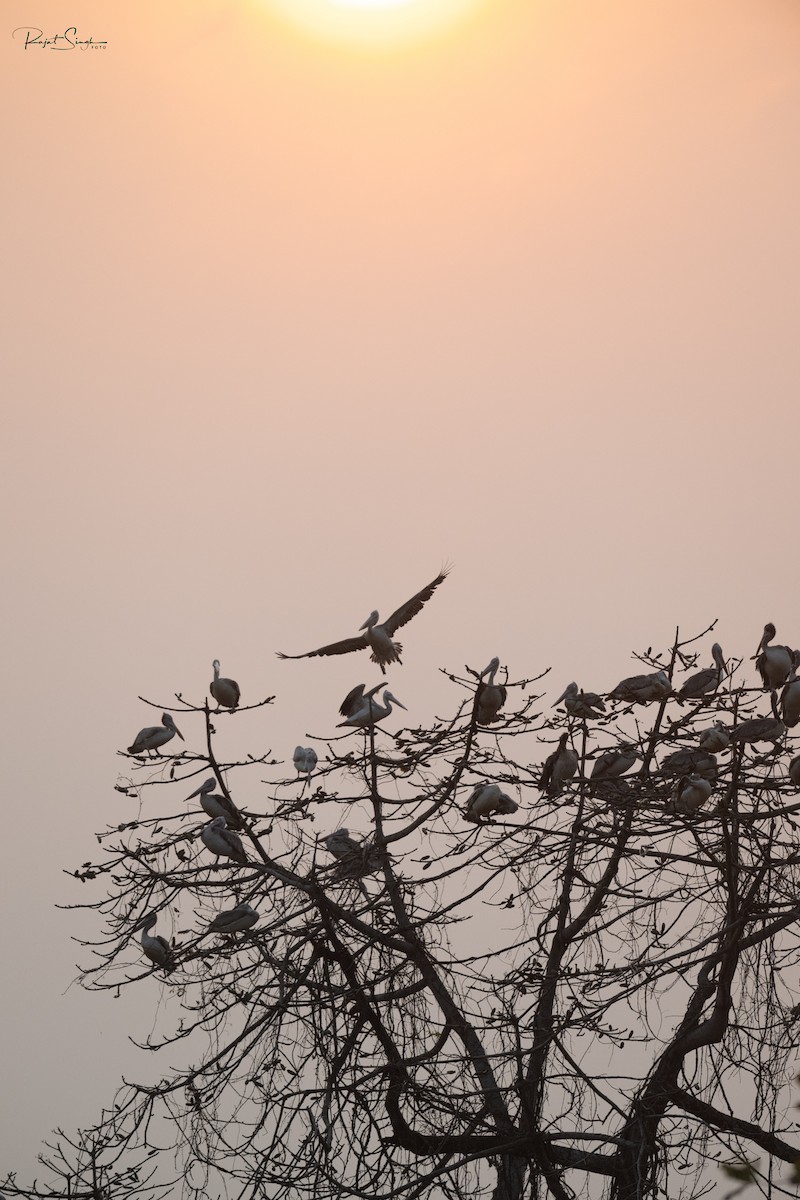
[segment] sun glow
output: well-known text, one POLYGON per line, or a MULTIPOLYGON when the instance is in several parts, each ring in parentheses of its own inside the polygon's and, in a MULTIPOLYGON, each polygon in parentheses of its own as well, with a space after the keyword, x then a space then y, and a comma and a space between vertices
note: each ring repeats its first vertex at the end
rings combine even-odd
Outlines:
POLYGON ((270 8, 290 24, 318 37, 368 47, 392 47, 423 39, 441 32, 478 7, 482 0, 261 0, 270 8))

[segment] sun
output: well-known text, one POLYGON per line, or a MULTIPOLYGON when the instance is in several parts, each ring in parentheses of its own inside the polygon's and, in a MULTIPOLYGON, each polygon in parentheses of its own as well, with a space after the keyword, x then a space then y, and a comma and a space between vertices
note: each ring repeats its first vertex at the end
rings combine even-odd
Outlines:
POLYGON ((287 22, 317 37, 367 47, 392 47, 420 40, 444 31, 479 6, 484 0, 261 0, 287 22))

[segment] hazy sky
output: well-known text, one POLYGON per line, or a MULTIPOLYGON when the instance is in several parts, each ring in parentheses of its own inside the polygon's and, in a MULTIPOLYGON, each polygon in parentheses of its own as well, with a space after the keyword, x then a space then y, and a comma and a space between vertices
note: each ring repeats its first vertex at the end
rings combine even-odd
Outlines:
POLYGON ((115 756, 152 717, 136 695, 167 703, 176 690, 202 701, 215 655, 249 698, 277 693, 276 706, 226 726, 229 745, 289 758, 296 742, 331 731, 341 695, 373 670, 363 661, 278 662, 275 649, 298 652, 353 633, 375 606, 385 615, 452 561, 453 573, 405 635, 405 664, 390 680, 416 724, 453 704, 436 667, 482 666, 497 653, 516 678, 553 666, 552 699, 571 678, 602 692, 633 671, 629 654, 718 620, 725 651, 752 655, 765 621, 775 621, 781 642, 800 642, 796 503, 800 150, 800 7, 795 0, 485 0, 427 40, 369 47, 316 37, 290 24, 273 0, 0 0, 0 90, 3 118, 4 552, 6 858, 0 881, 5 918, 2 1046, 0 1163, 29 1177, 39 1144, 53 1126, 94 1119, 123 1071, 138 1075, 127 1035, 145 1036, 154 1021, 160 985, 154 980, 119 1002, 67 991, 81 953, 69 936, 93 924, 53 908, 98 896, 62 875, 99 852, 93 831, 136 814, 113 788, 124 761, 115 756), (25 48, 17 27, 68 28, 109 45, 89 52, 25 48))

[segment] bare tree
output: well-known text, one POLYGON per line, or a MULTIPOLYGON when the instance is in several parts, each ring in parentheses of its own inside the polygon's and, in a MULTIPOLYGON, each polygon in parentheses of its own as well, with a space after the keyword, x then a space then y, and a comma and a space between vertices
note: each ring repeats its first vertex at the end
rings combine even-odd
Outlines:
POLYGON ((568 687, 562 709, 540 703, 536 680, 504 681, 498 668, 448 675, 456 697, 452 718, 392 735, 374 723, 317 741, 313 780, 299 746, 297 779, 266 754, 233 763, 217 759, 215 721, 247 720, 248 705, 225 716, 177 697, 169 712, 186 733, 187 746, 132 754, 119 790, 141 805, 138 816, 101 834, 105 855, 74 875, 106 894, 84 906, 101 912, 105 927, 81 979, 90 990, 162 986, 169 1025, 146 1049, 182 1046, 187 1066, 150 1085, 125 1084, 93 1129, 57 1139, 44 1158, 53 1182, 25 1187, 9 1176, 6 1193, 33 1197, 230 1196, 289 1200, 467 1198, 701 1196, 719 1183, 716 1161, 745 1161, 764 1194, 779 1194, 800 1149, 786 1088, 797 1042, 800 891, 800 767, 791 752, 793 655, 783 682, 765 690, 751 664, 714 655, 714 667, 698 670, 697 639, 676 637, 671 651, 638 655, 643 670, 603 698, 568 687), (187 727, 203 724, 206 745, 194 751, 187 727))

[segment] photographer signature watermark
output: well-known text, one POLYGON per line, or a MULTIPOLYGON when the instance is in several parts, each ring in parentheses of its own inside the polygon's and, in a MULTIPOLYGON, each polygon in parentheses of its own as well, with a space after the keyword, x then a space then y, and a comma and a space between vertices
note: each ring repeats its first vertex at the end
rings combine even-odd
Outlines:
POLYGON ((25 50, 33 47, 61 51, 67 51, 77 49, 84 51, 91 50, 105 50, 108 41, 99 41, 90 36, 86 38, 78 38, 77 27, 68 27, 63 33, 57 33, 47 37, 42 29, 33 27, 18 27, 12 31, 12 37, 21 43, 25 50))

